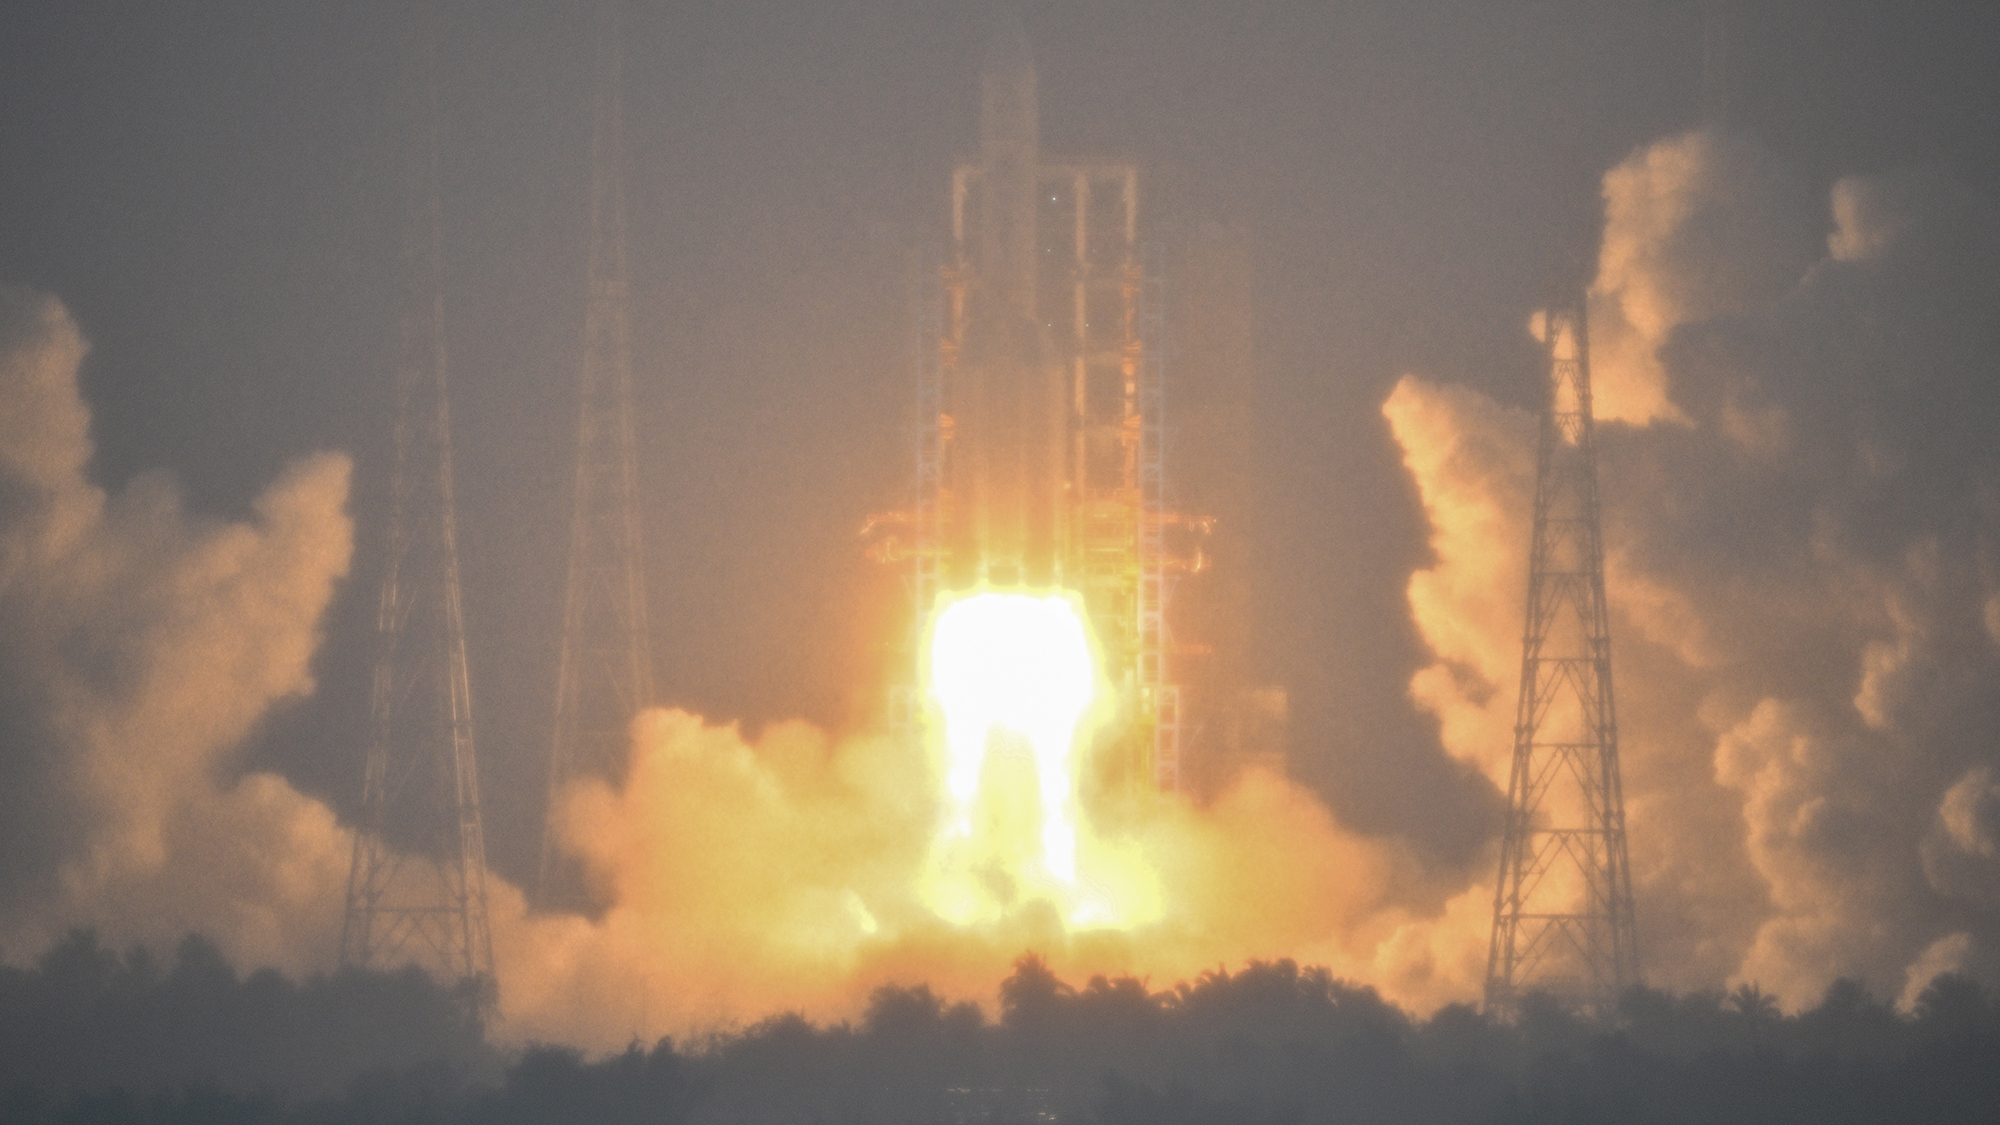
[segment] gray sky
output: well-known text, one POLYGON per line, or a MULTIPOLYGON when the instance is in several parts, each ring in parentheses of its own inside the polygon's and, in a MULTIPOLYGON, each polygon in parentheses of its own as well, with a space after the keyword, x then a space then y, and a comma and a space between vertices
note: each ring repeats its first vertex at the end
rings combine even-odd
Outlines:
MULTIPOLYGON (((1528 403, 1534 362, 1522 329, 1560 252, 1595 239, 1598 177, 1634 149, 1693 124, 1698 109, 1699 3, 1144 3, 1079 0, 1021 6, 1039 63, 1045 148, 1136 160, 1153 183, 1162 235, 1208 220, 1248 227, 1257 273, 1261 506, 1241 517, 1259 543, 1255 669, 1292 691, 1294 767, 1354 829, 1402 835, 1445 868, 1468 862, 1491 828, 1491 788, 1451 763, 1405 688, 1424 657, 1404 604, 1404 582, 1426 556, 1424 517, 1379 407, 1404 372, 1528 403)), ((754 724, 797 715, 839 729, 866 713, 894 579, 862 560, 854 534, 866 513, 897 504, 904 477, 903 248, 941 226, 948 168, 973 149, 983 4, 747 2, 630 6, 627 95, 642 445, 659 677, 667 702, 754 724)), ((335 604, 316 697, 277 716, 257 753, 343 810, 355 804, 392 351, 402 4, 190 3, 143 5, 17 0, 0 20, 0 278, 59 296, 94 346, 83 370, 102 484, 163 468, 182 480, 193 510, 236 516, 289 459, 324 448, 357 455, 358 570, 335 604)), ((503 871, 527 871, 541 799, 582 306, 588 3, 442 4, 445 231, 467 606, 492 851, 503 871)), ((1820 197, 1840 175, 1927 166, 1992 199, 2000 190, 2000 44, 1983 4, 1795 3, 1739 4, 1730 47, 1732 114, 1820 197)))

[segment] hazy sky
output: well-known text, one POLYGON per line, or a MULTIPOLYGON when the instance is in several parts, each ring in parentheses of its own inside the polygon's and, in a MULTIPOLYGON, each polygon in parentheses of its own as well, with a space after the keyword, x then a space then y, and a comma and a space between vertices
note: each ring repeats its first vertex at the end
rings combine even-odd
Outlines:
MULTIPOLYGON (((1404 590, 1429 553, 1424 508, 1381 407, 1406 373, 1520 406, 1533 401, 1535 359, 1524 330, 1554 264, 1598 238, 1602 176, 1634 151, 1695 125, 1699 110, 1699 2, 1150 2, 1071 0, 1020 5, 1038 60, 1045 149, 1135 160, 1145 172, 1162 237, 1213 221, 1248 229, 1256 271, 1260 506, 1237 516, 1258 544, 1254 669, 1292 694, 1291 766, 1352 830, 1403 837, 1421 861, 1449 871, 1473 862, 1493 827, 1493 788, 1445 753, 1434 714, 1409 701, 1410 675, 1429 661, 1404 590)), ((972 152, 986 5, 935 2, 635 3, 627 12, 627 104, 641 446, 658 674, 665 700, 718 720, 805 718, 839 731, 868 714, 895 580, 863 560, 855 534, 866 514, 901 502, 907 402, 903 253, 942 226, 949 167, 972 152)), ((92 346, 82 368, 99 483, 115 491, 154 468, 179 478, 190 510, 236 519, 293 458, 327 449, 355 456, 356 576, 338 587, 312 699, 281 709, 256 740, 258 758, 343 811, 356 805, 393 351, 400 94, 395 80, 409 4, 15 2, 0 17, 0 279, 60 298, 92 346)), ((588 63, 586 1, 481 5, 445 0, 440 53, 447 291, 468 622, 491 851, 505 873, 529 870, 542 798, 581 329, 588 63)), ((2000 40, 1985 4, 1773 2, 1737 4, 1729 45, 1730 116, 1813 201, 1813 241, 1833 230, 1824 202, 1837 178, 1919 168, 1989 201, 2000 194, 2000 40)))

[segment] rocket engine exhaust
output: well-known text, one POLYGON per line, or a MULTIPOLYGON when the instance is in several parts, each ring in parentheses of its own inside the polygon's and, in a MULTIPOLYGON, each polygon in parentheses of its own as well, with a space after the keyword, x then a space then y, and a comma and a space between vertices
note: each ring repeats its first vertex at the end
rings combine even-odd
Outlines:
POLYGON ((1137 240, 1137 171, 1128 164, 1049 161, 1039 148, 1036 69, 1025 30, 1010 16, 990 41, 982 65, 979 152, 953 173, 950 244, 938 280, 919 367, 918 502, 908 511, 870 521, 909 528, 909 543, 884 536, 877 557, 912 562, 911 665, 893 710, 910 742, 925 745, 939 770, 940 829, 936 875, 958 889, 933 897, 942 916, 961 920, 1035 899, 1054 901, 1068 920, 1117 913, 1086 905, 1094 810, 1177 777, 1178 693, 1165 679, 1167 574, 1160 395, 1160 281, 1137 240))
POLYGON ((941 607, 932 629, 927 664, 929 694, 941 714, 943 730, 937 767, 945 780, 946 809, 932 862, 932 903, 945 918, 962 923, 971 920, 984 897, 1004 904, 1039 890, 1072 899, 1078 872, 1077 750, 1087 740, 1086 714, 1097 691, 1097 668, 1083 616, 1072 598, 985 592, 941 607))

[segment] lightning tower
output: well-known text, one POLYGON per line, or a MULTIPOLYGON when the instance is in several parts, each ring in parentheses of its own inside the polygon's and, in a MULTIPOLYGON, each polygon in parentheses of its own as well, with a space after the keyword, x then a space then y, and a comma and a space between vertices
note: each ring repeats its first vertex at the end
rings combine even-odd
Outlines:
POLYGON ((563 785, 575 776, 622 778, 629 722, 654 697, 638 503, 623 168, 621 12, 617 0, 605 0, 595 9, 593 32, 595 56, 585 347, 578 380, 577 460, 549 777, 550 822, 544 828, 539 889, 543 906, 593 906, 578 868, 558 854, 552 816, 563 785))
POLYGON ((1608 633, 1584 298, 1577 291, 1542 318, 1549 373, 1540 427, 1532 541, 1515 738, 1485 990, 1488 1008, 1510 1011, 1527 993, 1544 992, 1581 1007, 1606 1010, 1638 977, 1633 897, 1628 860, 1608 633))
POLYGON ((379 605, 362 819, 354 841, 340 950, 342 964, 385 969, 412 961, 488 1000, 494 976, 485 881, 485 859, 455 533, 455 510, 441 282, 440 215, 434 48, 426 35, 408 65, 414 109, 406 158, 408 204, 403 239, 403 301, 390 507, 379 605))

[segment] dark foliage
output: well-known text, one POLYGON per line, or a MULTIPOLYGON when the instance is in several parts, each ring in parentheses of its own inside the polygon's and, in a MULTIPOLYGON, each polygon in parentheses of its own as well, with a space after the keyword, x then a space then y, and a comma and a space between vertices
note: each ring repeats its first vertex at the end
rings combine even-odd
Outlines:
POLYGON ((29 970, 0 970, 0 1122, 267 1125, 705 1125, 712 1122, 999 1125, 1053 1120, 1118 1125, 1290 1125, 1295 1122, 1493 1123, 1986 1122, 2000 1101, 2000 1003, 1969 978, 1940 976, 1903 1015, 1849 980, 1834 984, 1816 1007, 1788 1016, 1757 988, 1682 996, 1635 989, 1609 1018, 1584 1016, 1536 998, 1508 1023, 1459 1005, 1416 1021, 1365 988, 1283 960, 1212 972, 1158 993, 1131 977, 1066 984, 1036 957, 1023 957, 1001 987, 998 1022, 919 986, 878 990, 859 1023, 821 1027, 790 1014, 692 1045, 664 1041, 595 1060, 565 1048, 535 1045, 502 1064, 458 999, 418 974, 343 974, 296 984, 268 972, 240 979, 206 942, 191 938, 164 968, 140 950, 118 957, 77 933, 29 970))
POLYGON ((30 969, 0 969, 0 1107, 64 1107, 61 1119, 170 1121, 192 1112, 195 1120, 257 1120, 275 1111, 269 1099, 244 1100, 234 1092, 281 1091, 288 1098, 328 1097, 371 1070, 431 1066, 466 1075, 498 1072, 498 1061, 466 1003, 416 970, 390 974, 346 970, 297 984, 268 969, 240 978, 210 941, 190 935, 164 966, 142 947, 121 956, 103 947, 91 931, 75 931, 30 969))

